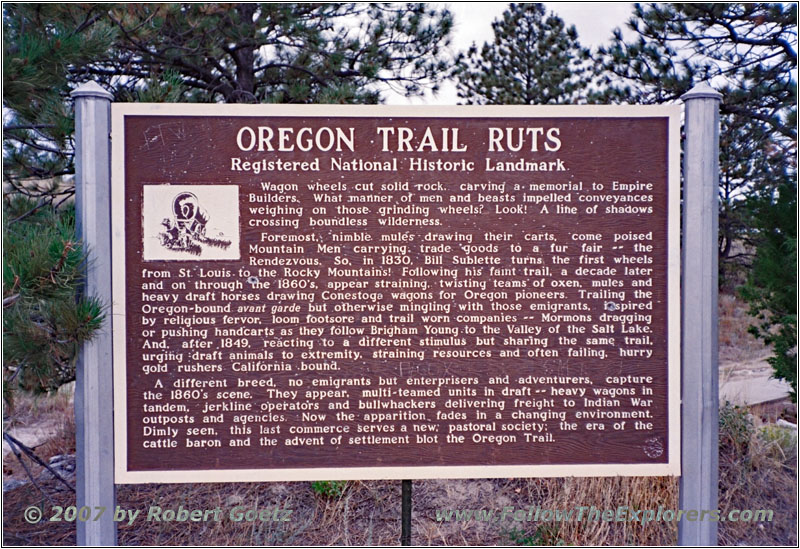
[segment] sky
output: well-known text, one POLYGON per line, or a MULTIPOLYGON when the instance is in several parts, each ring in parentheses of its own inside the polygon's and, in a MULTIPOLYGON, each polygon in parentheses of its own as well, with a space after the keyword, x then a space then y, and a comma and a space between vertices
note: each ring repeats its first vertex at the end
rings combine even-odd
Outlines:
MULTIPOLYGON (((608 41, 614 28, 618 27, 622 28, 632 13, 632 4, 624 2, 544 2, 548 11, 553 11, 564 20, 567 25, 575 25, 580 42, 585 46, 594 48, 608 41)), ((452 47, 455 52, 464 51, 474 42, 480 45, 487 41, 493 40, 492 22, 501 16, 508 6, 507 2, 447 2, 454 16, 454 29, 452 37, 452 47)), ((451 83, 445 82, 436 98, 429 94, 422 98, 407 99, 398 94, 387 94, 387 103, 396 105, 419 104, 430 104, 451 105, 459 103, 455 88, 451 83)))

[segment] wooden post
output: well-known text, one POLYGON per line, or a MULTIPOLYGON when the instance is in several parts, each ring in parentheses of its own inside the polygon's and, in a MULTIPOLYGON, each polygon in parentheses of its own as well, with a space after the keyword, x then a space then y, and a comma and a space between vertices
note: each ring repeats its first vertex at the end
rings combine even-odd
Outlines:
MULTIPOLYGON (((718 209, 717 201, 719 176, 719 107, 722 96, 705 83, 701 83, 683 96, 685 135, 683 172, 682 323, 682 466, 679 505, 682 510, 716 510, 718 506, 718 420, 719 408, 718 385, 718 209)), ((683 546, 711 546, 717 544, 717 523, 709 521, 687 521, 685 517, 679 522, 678 543, 683 546)))
POLYGON ((401 509, 401 546, 411 546, 411 529, 412 507, 412 480, 402 480, 401 509))
POLYGON ((77 544, 91 546, 117 545, 116 524, 113 519, 116 502, 114 481, 112 339, 111 293, 110 106, 113 96, 93 81, 82 85, 72 92, 75 103, 76 228, 84 247, 89 253, 84 289, 85 293, 98 297, 106 307, 106 319, 103 327, 91 342, 84 345, 77 365, 75 397, 76 437, 76 487, 78 508, 86 506, 92 509, 94 518, 98 507, 105 509, 98 521, 77 521, 77 544))

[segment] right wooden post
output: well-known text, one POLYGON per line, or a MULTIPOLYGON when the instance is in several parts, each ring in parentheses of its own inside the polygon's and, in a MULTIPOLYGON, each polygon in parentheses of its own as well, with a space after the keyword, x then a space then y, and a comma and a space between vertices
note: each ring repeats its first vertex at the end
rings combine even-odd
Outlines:
MULTIPOLYGON (((718 375, 718 208, 717 200, 719 175, 719 108, 722 96, 705 83, 700 83, 683 96, 685 137, 683 165, 682 248, 682 451, 679 507, 684 510, 716 510, 718 506, 718 418, 719 414, 718 375)), ((708 521, 688 521, 685 516, 679 523, 678 545, 709 546, 717 544, 717 522, 708 521)))

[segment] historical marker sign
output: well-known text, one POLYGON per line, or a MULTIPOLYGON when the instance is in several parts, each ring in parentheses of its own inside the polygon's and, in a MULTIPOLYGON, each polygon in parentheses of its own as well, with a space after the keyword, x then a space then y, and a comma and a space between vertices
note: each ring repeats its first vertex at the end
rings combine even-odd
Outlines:
POLYGON ((679 474, 679 107, 482 107, 428 108, 295 106, 113 105, 115 406, 117 483, 153 482, 594 475, 679 474))

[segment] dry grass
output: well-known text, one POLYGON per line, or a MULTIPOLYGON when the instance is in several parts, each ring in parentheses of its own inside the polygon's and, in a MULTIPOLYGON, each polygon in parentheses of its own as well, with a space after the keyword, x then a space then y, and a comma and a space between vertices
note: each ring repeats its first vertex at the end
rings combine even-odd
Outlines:
POLYGON ((745 522, 720 522, 719 541, 721 545, 797 545, 797 431, 762 423, 759 417, 742 408, 725 406, 720 411, 720 509, 724 511, 733 509, 774 510, 774 518, 772 522, 749 523, 745 522))
POLYGON ((764 347, 763 343, 748 332, 748 328, 757 321, 748 314, 748 305, 733 294, 720 293, 719 298, 719 357, 720 363, 737 362, 737 363, 761 360, 770 355, 770 350, 764 347))
MULTIPOLYGON (((398 545, 400 530, 400 483, 396 481, 349 482, 340 497, 329 498, 317 494, 308 483, 166 484, 118 485, 117 505, 142 512, 132 525, 119 524, 119 544, 126 545, 398 545), (221 508, 221 521, 166 523, 146 520, 144 516, 152 505, 176 510, 181 505, 188 509, 221 508), (228 513, 238 505, 248 509, 293 509, 290 521, 232 522, 228 513)), ((567 544, 572 545, 675 545, 677 524, 665 522, 539 522, 436 521, 435 509, 527 509, 532 505, 544 509, 571 509, 579 505, 611 510, 623 505, 635 509, 677 508, 677 478, 616 477, 606 478, 435 480, 414 481, 413 544, 425 545, 567 544)), ((720 447, 720 509, 774 509, 774 522, 756 523, 719 523, 721 545, 791 545, 797 543, 796 457, 796 433, 761 423, 739 409, 723 408, 720 447)), ((22 520, 22 512, 28 505, 42 505, 46 512, 54 505, 75 505, 74 495, 50 480, 42 483, 53 503, 28 485, 7 493, 4 499, 4 543, 18 545, 75 545, 75 526, 68 522, 28 524, 22 520)), ((69 446, 75 435, 63 430, 57 438, 39 449, 43 456, 69 446)))
MULTIPOLYGON (((151 506, 174 509, 181 505, 188 509, 221 508, 222 521, 160 523, 139 518, 131 525, 119 525, 119 545, 398 545, 400 533, 400 481, 394 481, 349 482, 340 497, 324 497, 312 490, 311 483, 163 484, 117 486, 117 505, 146 514, 151 506), (227 514, 237 506, 253 509, 289 508, 294 510, 289 521, 232 522, 227 514)), ((611 510, 623 505, 635 509, 677 508, 678 481, 674 478, 615 478, 430 480, 414 482, 413 543, 423 545, 569 544, 574 545, 675 545, 677 525, 665 522, 533 522, 436 521, 436 509, 527 509, 531 507, 567 510, 579 505, 611 510)), ((721 410, 720 465, 720 509, 774 509, 773 523, 719 523, 719 542, 724 545, 797 545, 797 433, 762 423, 761 417, 773 422, 778 417, 797 418, 792 406, 774 404, 759 407, 752 417, 742 410, 727 407, 721 410)), ((75 505, 74 495, 52 480, 41 482, 53 503, 29 485, 6 493, 3 503, 3 543, 17 545, 75 545, 75 525, 68 522, 28 524, 21 517, 26 506, 75 505)), ((55 426, 56 435, 36 449, 41 458, 74 451, 74 425, 68 396, 18 400, 12 424, 17 427, 35 426, 43 421, 55 426)), ((769 353, 746 331, 750 321, 744 305, 731 295, 720 295, 720 361, 751 363, 769 353)), ((22 471, 10 455, 4 459, 4 477, 21 477, 22 471)))
POLYGON ((74 386, 74 382, 65 385, 54 394, 43 394, 37 395, 21 392, 14 392, 13 413, 9 413, 8 407, 4 405, 4 428, 32 426, 40 423, 43 417, 61 416, 66 413, 72 413, 74 386))
MULTIPOLYGON (((30 395, 20 394, 15 402, 12 415, 4 417, 4 431, 12 430, 15 437, 23 443, 35 449, 37 456, 47 462, 51 456, 75 453, 75 436, 74 411, 70 384, 54 395, 30 395)), ((11 478, 27 478, 24 469, 12 454, 9 446, 3 441, 3 468, 4 480, 11 478)))
MULTIPOLYGON (((557 509, 571 509, 579 501, 580 505, 593 506, 598 509, 616 509, 621 506, 637 509, 677 508, 678 494, 678 479, 671 477, 633 477, 595 478, 548 479, 540 482, 546 486, 545 497, 539 506, 557 509)), ((551 523, 546 531, 550 538, 542 541, 565 543, 569 545, 673 545, 678 537, 676 525, 666 522, 653 522, 645 524, 634 522, 574 521, 574 522, 551 523)))

